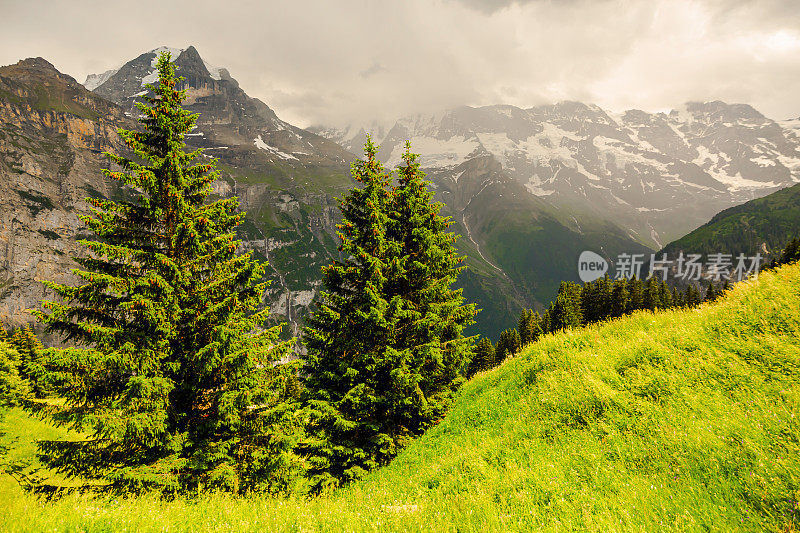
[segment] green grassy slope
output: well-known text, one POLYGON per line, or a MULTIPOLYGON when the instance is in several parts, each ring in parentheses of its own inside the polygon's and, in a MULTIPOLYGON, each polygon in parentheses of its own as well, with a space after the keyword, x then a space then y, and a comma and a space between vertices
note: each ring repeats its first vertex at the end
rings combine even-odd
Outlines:
POLYGON ((477 531, 503 530, 684 531, 796 531, 800 523, 800 265, 794 265, 741 284, 719 302, 688 311, 644 312, 582 330, 550 335, 501 367, 473 378, 446 419, 401 454, 393 464, 357 484, 328 497, 312 500, 240 499, 212 495, 197 501, 160 502, 153 498, 102 500, 74 497, 47 506, 19 493, 1 504, 0 530, 141 531, 333 531, 442 530, 477 531))

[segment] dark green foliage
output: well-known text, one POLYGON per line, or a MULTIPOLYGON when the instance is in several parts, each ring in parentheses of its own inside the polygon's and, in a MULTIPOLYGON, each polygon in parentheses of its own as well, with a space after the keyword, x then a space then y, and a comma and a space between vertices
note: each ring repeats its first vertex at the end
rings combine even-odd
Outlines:
POLYGON ((709 281, 707 289, 705 294, 704 301, 708 302, 713 301, 718 297, 718 293, 713 283, 714 282, 709 281))
POLYGON ((471 378, 471 377, 480 372, 488 370, 494 367, 496 363, 495 349, 490 339, 482 337, 473 349, 473 357, 468 368, 467 376, 471 378))
POLYGON ((461 267, 454 246, 455 235, 446 231, 451 222, 438 214, 441 204, 431 204, 432 194, 408 145, 398 177, 399 187, 391 188, 391 176, 376 158, 377 147, 368 139, 365 148, 365 159, 352 164, 353 177, 364 186, 352 189, 341 202, 342 222, 338 227, 344 259, 323 268, 323 290, 305 331, 307 351, 304 372, 312 435, 303 448, 309 459, 309 474, 316 491, 357 479, 379 465, 387 464, 404 446, 442 417, 462 379, 460 372, 470 358, 470 340, 462 335, 463 328, 473 322, 474 305, 464 305, 460 290, 450 289, 461 267))
POLYGON ((800 260, 800 238, 794 238, 787 243, 779 256, 771 262, 769 266, 774 269, 778 266, 795 262, 800 260))
POLYGON ((42 407, 51 420, 87 435, 79 441, 43 441, 38 447, 46 466, 91 483, 93 488, 137 492, 150 489, 163 492, 209 489, 237 492, 275 488, 270 476, 283 476, 292 466, 292 457, 285 452, 291 445, 278 429, 288 416, 279 398, 282 369, 272 364, 287 353, 288 344, 278 342, 279 327, 261 330, 268 310, 256 312, 266 285, 260 282, 265 268, 247 255, 236 255, 239 244, 233 232, 243 218, 235 198, 208 202, 212 182, 216 179, 215 160, 198 161, 202 151, 184 152, 184 135, 193 129, 197 117, 180 107, 186 92, 176 89, 182 78, 177 78, 168 53, 158 57, 159 84, 147 86, 155 94, 140 105, 142 132, 120 130, 120 136, 143 163, 106 153, 117 170, 106 170, 106 176, 127 185, 135 202, 89 199, 93 214, 81 218, 98 239, 80 241, 92 253, 76 260, 82 268, 73 271, 83 284, 76 287, 46 281, 62 302, 45 301, 37 315, 50 332, 58 332, 78 347, 46 351, 43 363, 44 379, 66 403, 42 407))
POLYGON ((628 289, 628 282, 624 279, 618 279, 613 282, 612 291, 611 317, 616 318, 625 315, 628 311, 630 304, 630 293, 628 289))
POLYGON ((12 344, 0 339, 0 411, 6 408, 20 405, 28 397, 30 392, 27 381, 20 375, 19 370, 21 356, 12 344))
POLYGON ((668 309, 674 306, 672 294, 666 281, 661 281, 659 285, 659 295, 661 306, 660 308, 668 309))
POLYGON ((686 289, 685 305, 689 307, 694 307, 698 305, 703 302, 703 297, 701 293, 698 288, 690 284, 686 289))
POLYGON ((43 380, 41 359, 43 354, 44 348, 33 331, 32 327, 29 324, 23 327, 15 329, 8 340, 16 349, 20 356, 18 365, 20 377, 27 381, 30 386, 31 391, 36 398, 45 398, 48 394, 48 390, 43 380))
POLYGON ((644 287, 642 308, 653 311, 664 306, 661 297, 661 287, 658 279, 654 276, 646 280, 644 287))
POLYGON ((686 306, 686 301, 685 296, 676 286, 672 290, 671 302, 673 307, 678 307, 678 308, 686 306))
POLYGON ((524 310, 523 310, 518 321, 518 330, 520 337, 521 345, 524 346, 536 341, 542 333, 541 318, 537 312, 532 309, 524 310))
POLYGON ((522 345, 519 333, 515 328, 510 328, 502 332, 495 347, 495 365, 502 363, 507 358, 519 352, 522 346, 522 345))
POLYGON ((644 287, 642 281, 637 278, 633 278, 628 281, 628 291, 629 295, 627 308, 626 309, 626 313, 630 313, 637 310, 643 309, 645 304, 644 296, 644 287))
POLYGON ((551 305, 550 312, 550 331, 556 331, 567 328, 576 327, 580 327, 583 323, 583 315, 581 301, 581 286, 575 283, 569 282, 562 282, 555 302, 551 305))

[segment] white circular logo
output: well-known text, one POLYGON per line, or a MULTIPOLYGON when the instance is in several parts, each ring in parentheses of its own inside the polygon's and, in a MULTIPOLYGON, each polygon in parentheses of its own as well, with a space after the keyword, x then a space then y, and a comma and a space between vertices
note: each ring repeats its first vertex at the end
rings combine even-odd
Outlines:
POLYGON ((580 279, 585 283, 594 281, 602 277, 607 272, 609 267, 608 263, 603 257, 592 251, 585 251, 580 254, 578 262, 578 270, 580 279))

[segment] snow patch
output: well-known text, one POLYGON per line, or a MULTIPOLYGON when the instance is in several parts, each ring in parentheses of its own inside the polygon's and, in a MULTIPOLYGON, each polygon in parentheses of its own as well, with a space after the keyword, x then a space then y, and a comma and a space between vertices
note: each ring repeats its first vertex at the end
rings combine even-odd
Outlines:
POLYGON ((269 152, 278 156, 283 159, 290 160, 288 159, 298 160, 298 158, 290 154, 280 151, 278 148, 271 146, 264 142, 260 135, 254 139, 254 145, 258 148, 269 152))
POLYGON ((86 89, 90 91, 94 91, 98 87, 107 81, 108 79, 119 71, 119 69, 112 69, 100 74, 90 74, 86 80, 83 84, 86 89))
MULTIPOLYGON (((412 136, 410 140, 413 151, 421 154, 420 163, 423 168, 445 168, 455 166, 461 163, 481 145, 477 141, 461 136, 454 136, 447 140, 441 140, 426 136, 412 136)), ((389 168, 394 168, 402 162, 402 156, 405 150, 404 143, 396 145, 385 164, 389 168)))
POLYGON ((757 157, 749 159, 761 167, 777 166, 774 160, 764 156, 757 157))

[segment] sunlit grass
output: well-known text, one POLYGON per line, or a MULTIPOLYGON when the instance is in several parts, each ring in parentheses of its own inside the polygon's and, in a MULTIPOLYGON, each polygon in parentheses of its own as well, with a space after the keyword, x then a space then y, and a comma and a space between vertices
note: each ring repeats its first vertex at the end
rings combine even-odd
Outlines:
MULTIPOLYGON (((740 285, 718 303, 687 311, 645 312, 581 330, 550 335, 501 367, 473 378, 446 419, 401 454, 392 465, 333 495, 311 500, 281 500, 264 497, 238 498, 212 494, 196 500, 161 501, 154 497, 107 500, 74 495, 48 505, 3 485, 0 530, 17 531, 403 531, 580 530, 607 531, 796 531, 800 525, 800 428, 797 411, 800 400, 800 266, 795 265, 740 285)), ((46 427, 16 411, 9 418, 8 433, 24 435, 28 442, 14 453, 32 454, 31 436, 45 437, 46 427)))

